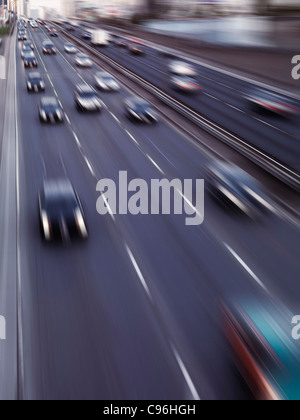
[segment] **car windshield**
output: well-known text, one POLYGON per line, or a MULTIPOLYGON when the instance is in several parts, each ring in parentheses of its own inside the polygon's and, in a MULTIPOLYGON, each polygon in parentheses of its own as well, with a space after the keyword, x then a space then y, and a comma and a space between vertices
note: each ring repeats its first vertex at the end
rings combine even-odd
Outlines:
POLYGON ((53 192, 46 195, 45 200, 45 210, 53 214, 58 213, 69 213, 74 211, 78 206, 76 198, 74 194, 72 193, 63 193, 65 192, 57 193, 53 192))
POLYGON ((34 74, 30 74, 28 77, 30 81, 40 81, 41 79, 41 77, 39 73, 32 73, 34 74))
POLYGON ((94 98, 96 96, 95 93, 96 92, 90 91, 80 91, 79 94, 82 98, 86 98, 86 99, 90 98, 94 98))

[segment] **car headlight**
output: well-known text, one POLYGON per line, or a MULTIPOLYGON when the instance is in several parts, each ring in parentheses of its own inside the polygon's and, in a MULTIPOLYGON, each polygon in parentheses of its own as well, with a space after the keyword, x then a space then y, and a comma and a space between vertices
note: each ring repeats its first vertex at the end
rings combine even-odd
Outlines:
POLYGON ((42 221, 43 229, 46 240, 50 240, 51 238, 50 227, 50 223, 46 212, 44 211, 43 210, 41 214, 42 218, 42 221))
POLYGON ((62 120, 62 116, 61 111, 58 110, 56 114, 57 114, 57 117, 61 120, 62 120))
POLYGON ((75 217, 76 223, 82 235, 82 236, 86 238, 88 235, 87 229, 85 223, 80 209, 76 209, 75 213, 75 217))
POLYGON ((32 85, 29 81, 27 84, 27 85, 29 89, 32 89, 32 85))
POLYGON ((41 81, 40 86, 43 90, 45 87, 45 86, 44 82, 42 82, 41 81))
POLYGON ((42 109, 41 114, 42 118, 46 121, 47 120, 47 116, 45 111, 43 110, 42 109))

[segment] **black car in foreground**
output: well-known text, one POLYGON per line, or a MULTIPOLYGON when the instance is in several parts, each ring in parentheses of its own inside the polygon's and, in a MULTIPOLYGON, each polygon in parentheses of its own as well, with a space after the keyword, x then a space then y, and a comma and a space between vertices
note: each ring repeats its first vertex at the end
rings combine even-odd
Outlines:
POLYGON ((48 242, 59 240, 67 242, 76 237, 84 239, 88 239, 88 232, 83 209, 78 196, 69 180, 61 180, 46 180, 39 194, 39 217, 41 234, 43 239, 48 242))
POLYGON ((54 97, 43 97, 41 100, 39 108, 39 117, 41 122, 44 123, 50 122, 53 123, 58 123, 56 122, 62 123, 63 121, 63 112, 59 104, 57 99, 54 97))
POLYGON ((124 104, 125 108, 125 112, 127 116, 130 120, 139 122, 148 123, 155 123, 158 121, 156 113, 150 104, 141 98, 137 97, 132 97, 127 99, 124 104))
POLYGON ((273 211, 274 208, 259 182, 257 181, 245 171, 233 164, 221 161, 217 161, 207 168, 206 180, 209 186, 210 193, 217 199, 251 218, 255 219, 267 211, 273 211))
POLYGON ((31 72, 33 73, 29 73, 27 80, 27 88, 28 92, 40 92, 40 91, 44 92, 45 90, 45 85, 44 81, 39 72, 31 72))
POLYGON ((25 68, 34 68, 38 67, 38 62, 33 52, 31 51, 32 52, 26 53, 24 54, 23 59, 24 64, 25 68))
POLYGON ((43 54, 46 55, 55 55, 56 53, 56 49, 54 45, 51 41, 44 41, 43 44, 43 54))

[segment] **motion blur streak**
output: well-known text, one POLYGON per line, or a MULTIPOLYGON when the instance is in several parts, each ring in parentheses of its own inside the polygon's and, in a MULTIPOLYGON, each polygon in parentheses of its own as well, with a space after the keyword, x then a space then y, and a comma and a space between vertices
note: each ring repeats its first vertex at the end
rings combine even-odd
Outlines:
MULTIPOLYGON (((295 315, 300 313, 299 195, 246 158, 165 105, 133 80, 105 65, 97 55, 89 56, 88 44, 109 57, 209 119, 299 174, 299 100, 269 80, 267 84, 200 64, 197 55, 190 60, 184 54, 161 50, 146 40, 150 34, 127 22, 139 18, 124 7, 127 29, 110 26, 106 16, 95 17, 91 11, 63 11, 70 17, 52 19, 52 12, 35 22, 18 18, 13 36, 5 38, 5 57, 9 66, 5 83, 6 94, 4 104, 0 100, 1 141, 0 194, 0 313, 6 320, 6 340, 0 340, 0 399, 141 399, 163 400, 238 399, 299 399, 300 380, 299 341, 293 332, 295 315), (152 180, 205 180, 205 220, 201 226, 185 226, 185 214, 114 214, 108 197, 101 195, 109 212, 101 217, 97 211, 98 181, 105 178, 118 185, 120 172, 126 172, 129 181, 141 179, 149 186, 152 180), (25 69, 21 54, 25 39, 29 42, 38 66, 37 70, 25 69), (73 15, 91 22, 78 22, 73 15)), ((189 193, 180 196, 190 211, 197 211, 189 193)), ((172 9, 167 16, 174 25, 180 11, 172 9)), ((203 15, 203 25, 217 24, 203 15)), ((155 2, 155 13, 161 13, 160 2, 155 2)), ((188 7, 190 24, 194 16, 188 7)))

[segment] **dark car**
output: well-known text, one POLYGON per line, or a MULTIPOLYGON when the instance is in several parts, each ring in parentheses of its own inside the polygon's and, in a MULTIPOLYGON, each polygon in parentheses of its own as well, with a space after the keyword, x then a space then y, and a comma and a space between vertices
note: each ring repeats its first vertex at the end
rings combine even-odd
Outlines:
POLYGON ((97 94, 93 88, 87 85, 78 85, 74 93, 75 101, 76 106, 78 110, 83 111, 101 111, 102 107, 101 101, 97 95, 97 94))
POLYGON ((39 194, 39 212, 40 226, 42 238, 48 242, 59 240, 68 241, 75 237, 87 239, 88 233, 83 209, 78 196, 69 180, 48 181, 50 180, 44 182, 43 187, 39 194))
POLYGON ((27 45, 23 44, 21 52, 21 56, 23 60, 25 56, 26 55, 27 55, 31 53, 32 53, 32 49, 27 45))
POLYGON ((43 79, 40 74, 41 73, 35 72, 31 72, 33 73, 29 73, 27 81, 27 88, 28 92, 40 92, 40 91, 44 92, 45 90, 45 84, 43 79))
POLYGON ((59 104, 57 99, 54 97, 43 97, 40 104, 39 109, 39 117, 41 122, 44 123, 49 122, 54 123, 59 122, 63 122, 63 112, 59 104))
POLYGON ((50 37, 58 37, 58 33, 55 28, 50 28, 49 33, 50 37))
POLYGON ((293 316, 283 304, 267 298, 254 299, 255 298, 235 298, 234 302, 230 302, 223 305, 225 332, 233 352, 233 361, 247 384, 252 395, 257 400, 300 400, 300 341, 293 338, 292 324, 293 316))
POLYGON ((25 68, 34 68, 38 67, 38 62, 33 52, 31 51, 28 53, 24 54, 24 56, 23 60, 25 68))
POLYGON ((18 40, 21 41, 25 41, 27 40, 27 36, 26 32, 19 32, 18 35, 18 40))
POLYGON ((74 32, 75 30, 76 29, 72 26, 71 25, 67 25, 66 28, 66 30, 70 32, 74 32))
POLYGON ((259 182, 258 182, 246 172, 234 164, 218 161, 208 167, 206 177, 210 192, 215 198, 248 216, 252 218, 256 218, 260 216, 268 210, 272 211, 273 207, 259 182))
POLYGON ((179 92, 188 93, 195 93, 199 92, 203 89, 202 88, 197 80, 197 79, 191 77, 185 76, 177 75, 171 77, 171 87, 179 92))
POLYGON ((145 51, 142 45, 135 43, 133 43, 128 46, 129 51, 134 55, 136 55, 140 56, 145 54, 145 51))
POLYGON ((300 103, 296 99, 290 98, 274 92, 261 88, 254 88, 253 90, 245 95, 245 98, 255 111, 265 111, 279 115, 286 116, 292 116, 300 114, 300 103))
POLYGON ((126 100, 124 106, 125 104, 125 110, 127 117, 133 121, 151 123, 157 123, 157 116, 151 105, 143 99, 137 97, 133 97, 126 100))
POLYGON ((34 45, 32 41, 28 39, 28 40, 23 43, 23 47, 25 46, 30 48, 32 50, 36 49, 34 47, 34 45))
POLYGON ((56 55, 56 49, 54 45, 51 41, 47 41, 47 40, 43 42, 43 54, 46 55, 56 55))
POLYGON ((101 71, 102 72, 97 72, 95 76, 95 84, 97 88, 103 91, 111 92, 115 92, 120 90, 120 85, 114 76, 113 76, 109 73, 101 71))
POLYGON ((121 48, 128 48, 128 41, 127 41, 124 39, 118 38, 120 39, 117 39, 115 43, 116 45, 117 46, 121 48))
POLYGON ((91 33, 87 31, 83 31, 81 34, 81 38, 85 40, 91 40, 92 38, 92 37, 91 33))

